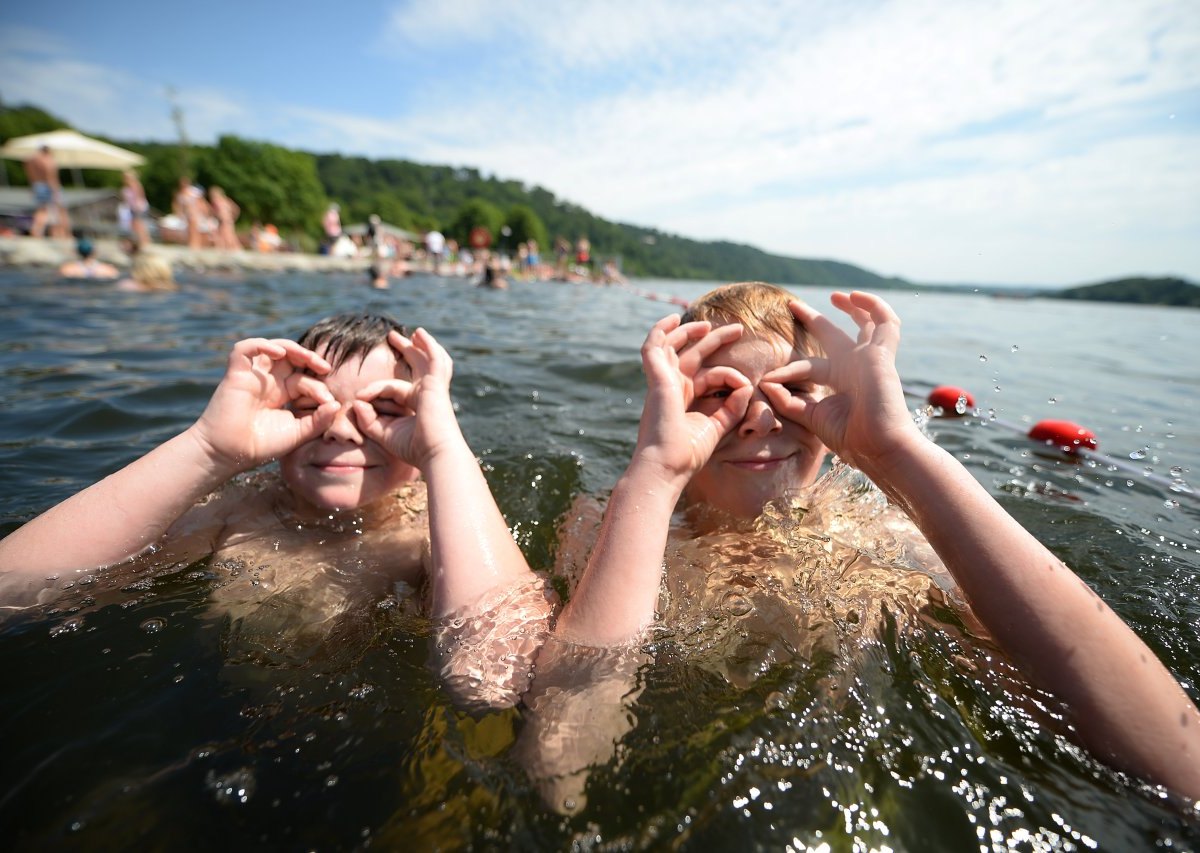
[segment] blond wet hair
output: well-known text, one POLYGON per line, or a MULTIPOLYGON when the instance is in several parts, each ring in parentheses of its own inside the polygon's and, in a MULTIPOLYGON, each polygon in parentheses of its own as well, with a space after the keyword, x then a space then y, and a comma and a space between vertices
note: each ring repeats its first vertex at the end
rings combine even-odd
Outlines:
POLYGON ((682 318, 682 322, 709 321, 714 327, 734 323, 742 324, 747 336, 761 338, 775 337, 789 343, 796 351, 809 355, 824 356, 823 348, 795 318, 788 305, 792 301, 802 301, 781 287, 763 282, 754 281, 726 284, 712 290, 690 303, 682 318))
POLYGON ((146 290, 155 291, 170 291, 177 290, 178 286, 173 277, 172 268, 166 259, 153 253, 139 253, 132 264, 131 278, 146 290))

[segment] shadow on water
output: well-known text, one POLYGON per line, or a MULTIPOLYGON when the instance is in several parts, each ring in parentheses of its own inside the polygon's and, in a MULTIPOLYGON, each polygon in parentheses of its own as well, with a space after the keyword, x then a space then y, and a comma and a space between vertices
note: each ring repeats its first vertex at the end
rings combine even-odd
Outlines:
MULTIPOLYGON (((78 582, 53 609, 0 626, 0 664, 7 682, 0 703, 7 753, 0 774, 0 827, 11 849, 359 849, 775 849, 794 848, 930 850, 1200 848, 1200 828, 1171 804, 1097 763, 1065 739, 1053 699, 1031 690, 949 616, 904 632, 891 608, 869 612, 878 636, 858 642, 809 643, 803 635, 763 634, 723 616, 654 638, 655 660, 640 669, 632 726, 589 776, 586 807, 566 816, 546 806, 511 751, 525 721, 516 709, 473 716, 453 708, 430 669, 430 629, 412 591, 357 602, 319 635, 307 635, 284 598, 272 603, 272 623, 223 615, 209 604, 217 589, 243 568, 205 562, 147 573, 97 574, 78 582)), ((554 564, 557 527, 578 497, 610 489, 632 448, 643 387, 637 353, 644 331, 669 308, 618 289, 516 283, 508 293, 477 291, 460 281, 415 277, 374 293, 356 276, 185 277, 182 292, 152 298, 0 270, 0 403, 0 532, 4 532, 182 430, 200 413, 233 341, 252 335, 289 336, 333 310, 379 309, 434 332, 456 358, 454 390, 463 428, 524 551, 538 567, 554 564)), ((1074 568, 1141 634, 1193 694, 1200 679, 1199 506, 1122 473, 1038 457, 1020 437, 966 421, 933 423, 932 431, 1019 519, 1074 568)), ((1092 416, 1114 452, 1150 451, 1147 464, 1194 479, 1199 449, 1196 384, 1174 357, 1091 360, 1074 338, 1047 353, 1057 333, 1047 320, 982 298, 897 294, 907 334, 901 367, 922 381, 970 383, 1005 417, 1046 417, 1045 400, 1057 396, 1055 415, 1092 416), (1106 405, 1088 413, 1073 395, 1097 381, 1088 367, 1102 368, 1106 405), (1049 357, 1062 370, 1054 380, 1030 366, 1049 357), (1154 411, 1133 409, 1136 400, 1156 400, 1154 411)), ((1113 339, 1141 319, 1111 306, 1088 309, 1091 334, 1113 339)), ((1189 334, 1188 317, 1172 314, 1146 319, 1169 348, 1189 334)), ((741 597, 768 615, 770 585, 732 573, 741 597)), ((695 296, 707 285, 659 282, 657 289, 695 296)), ((804 298, 823 306, 825 293, 798 287, 804 298)))

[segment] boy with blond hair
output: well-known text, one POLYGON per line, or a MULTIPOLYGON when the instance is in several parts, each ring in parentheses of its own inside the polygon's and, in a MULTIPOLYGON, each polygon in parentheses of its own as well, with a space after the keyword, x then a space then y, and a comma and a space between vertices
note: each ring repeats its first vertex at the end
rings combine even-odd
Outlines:
MULTIPOLYGON (((1038 686, 1053 693, 1066 705, 1078 738, 1097 755, 1119 767, 1194 800, 1200 797, 1200 713, 1176 680, 1129 627, 1087 585, 1003 510, 968 471, 922 432, 908 410, 895 365, 901 321, 883 299, 868 293, 833 293, 831 302, 858 327, 852 338, 819 312, 771 284, 745 283, 720 287, 696 301, 684 316, 665 317, 652 328, 640 352, 649 386, 632 460, 612 492, 586 571, 556 624, 544 663, 562 673, 565 646, 618 647, 636 642, 654 620, 674 510, 682 499, 693 521, 692 536, 712 522, 714 509, 737 520, 758 517, 765 505, 815 481, 828 450, 864 474, 911 519, 950 573, 991 640, 1038 686)), ((570 755, 528 762, 548 773, 571 769, 570 755)), ((556 713, 535 685, 531 706, 547 720, 556 713)))

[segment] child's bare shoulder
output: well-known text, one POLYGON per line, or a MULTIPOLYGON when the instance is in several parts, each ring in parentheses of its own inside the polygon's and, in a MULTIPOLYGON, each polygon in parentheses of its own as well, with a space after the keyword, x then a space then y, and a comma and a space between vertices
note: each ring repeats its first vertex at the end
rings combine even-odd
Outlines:
POLYGON ((272 511, 286 493, 286 489, 278 475, 265 472, 256 472, 235 478, 196 503, 172 525, 167 534, 168 540, 187 540, 198 536, 211 538, 215 549, 232 535, 256 532, 279 521, 276 513, 272 511))

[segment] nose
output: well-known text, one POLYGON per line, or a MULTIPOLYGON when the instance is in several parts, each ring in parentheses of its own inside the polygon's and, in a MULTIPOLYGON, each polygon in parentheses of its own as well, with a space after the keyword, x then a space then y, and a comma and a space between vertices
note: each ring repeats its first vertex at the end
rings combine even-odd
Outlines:
POLYGON ((738 427, 738 436, 743 437, 750 437, 769 434, 780 430, 782 425, 776 413, 763 393, 756 389, 747 409, 746 413, 738 427))
POLYGON ((351 403, 344 403, 332 422, 323 435, 326 440, 333 441, 339 441, 359 445, 363 444, 363 437, 353 418, 353 409, 351 403))

